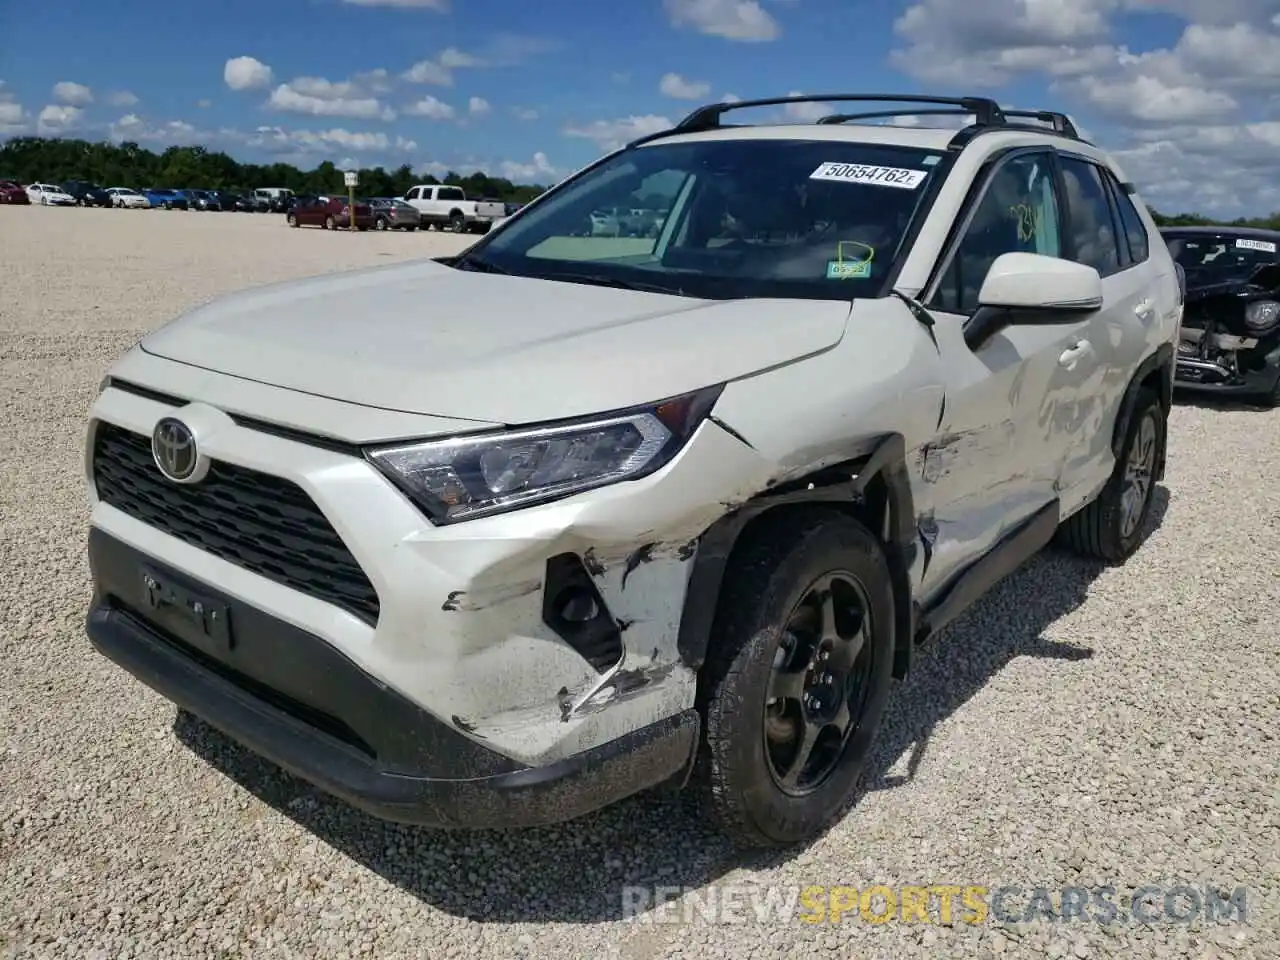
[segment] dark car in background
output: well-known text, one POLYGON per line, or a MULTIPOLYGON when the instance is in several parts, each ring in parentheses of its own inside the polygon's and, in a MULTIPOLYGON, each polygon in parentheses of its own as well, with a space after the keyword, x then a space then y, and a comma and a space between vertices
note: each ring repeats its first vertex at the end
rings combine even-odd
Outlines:
POLYGON ((235 209, 235 197, 226 191, 218 190, 201 191, 205 194, 198 209, 221 212, 235 209))
POLYGON ((1167 227, 1160 232, 1174 260, 1184 273, 1186 289, 1175 376, 1176 388, 1256 399, 1270 406, 1280 406, 1280 231, 1235 227, 1167 227))
POLYGON ((241 193, 227 194, 231 201, 231 207, 227 208, 239 212, 259 212, 259 207, 257 199, 251 191, 246 193, 241 193))
POLYGON ((79 206, 92 207, 113 207, 113 200, 106 190, 98 185, 89 181, 79 180, 71 180, 61 184, 63 191, 74 198, 79 206))
POLYGON ((367 201, 373 212, 375 230, 399 229, 413 232, 421 226, 421 213, 410 204, 397 198, 376 197, 367 201))
MULTIPOLYGON (((304 198, 300 197, 286 215, 287 223, 292 227, 309 226, 317 226, 332 230, 349 228, 351 224, 348 198, 339 196, 321 196, 304 198)), ((356 202, 354 212, 355 225, 359 231, 366 231, 374 224, 374 217, 371 206, 366 203, 356 202)))
POLYGON ((31 201, 24 188, 19 182, 12 180, 0 179, 0 204, 25 205, 30 205, 31 201))

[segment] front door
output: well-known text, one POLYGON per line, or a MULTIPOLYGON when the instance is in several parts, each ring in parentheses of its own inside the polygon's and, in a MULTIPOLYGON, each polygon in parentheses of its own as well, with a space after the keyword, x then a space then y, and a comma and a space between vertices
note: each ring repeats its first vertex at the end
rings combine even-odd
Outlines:
POLYGON ((979 290, 993 261, 1006 252, 1025 252, 1061 256, 1063 210, 1052 151, 1036 149, 1011 153, 993 170, 926 306, 937 319, 936 332, 944 370, 945 402, 937 439, 924 454, 923 491, 926 535, 935 541, 922 587, 927 598, 1031 516, 1057 500, 1062 467, 1071 441, 1063 429, 1063 410, 1072 408, 1092 367, 1085 335, 1092 318, 1064 324, 1059 316, 1042 325, 1021 323, 1004 328, 972 349, 964 340, 965 321, 977 310, 979 290))

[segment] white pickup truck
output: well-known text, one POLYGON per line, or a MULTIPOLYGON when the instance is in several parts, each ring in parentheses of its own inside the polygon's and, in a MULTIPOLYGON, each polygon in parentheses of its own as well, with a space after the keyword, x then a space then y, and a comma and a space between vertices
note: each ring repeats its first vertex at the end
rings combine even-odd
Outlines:
POLYGON ((434 185, 417 185, 409 189, 402 199, 420 211, 422 227, 427 228, 433 225, 441 229, 447 228, 454 232, 487 232, 493 222, 505 217, 505 204, 499 201, 477 201, 467 199, 463 190, 457 186, 434 185))

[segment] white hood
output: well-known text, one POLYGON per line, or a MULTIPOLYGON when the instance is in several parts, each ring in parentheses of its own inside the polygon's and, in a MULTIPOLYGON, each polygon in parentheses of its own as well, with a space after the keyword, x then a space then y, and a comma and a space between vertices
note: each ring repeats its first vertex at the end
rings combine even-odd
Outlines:
POLYGON ((577 284, 460 271, 426 260, 250 289, 199 308, 147 336, 140 345, 146 352, 214 371, 316 395, 389 410, 515 424, 585 415, 654 401, 736 378, 826 350, 841 340, 850 308, 848 302, 763 300, 711 301, 577 284))

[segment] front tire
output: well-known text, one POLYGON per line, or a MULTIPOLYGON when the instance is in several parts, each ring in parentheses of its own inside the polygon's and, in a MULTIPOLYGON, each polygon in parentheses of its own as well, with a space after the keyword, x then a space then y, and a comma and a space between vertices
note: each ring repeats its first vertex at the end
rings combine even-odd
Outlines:
POLYGON ((337 230, 336 222, 333 216, 327 216, 324 222, 324 228, 327 230, 337 230))
POLYGON ((698 785, 711 820, 739 845, 754 847, 782 846, 815 838, 845 808, 858 784, 888 699, 894 650, 894 604, 889 568, 880 544, 862 524, 832 509, 806 509, 765 520, 735 552, 720 600, 709 653, 700 681, 699 698, 705 732, 698 763, 698 785))
POLYGON ((1090 503, 1067 519, 1059 529, 1059 540, 1071 550, 1081 555, 1113 564, 1123 563, 1140 545, 1153 502, 1156 469, 1165 446, 1167 434, 1167 415, 1157 395, 1143 387, 1139 392, 1111 475, 1100 494, 1090 503))
POLYGON ((451 215, 449 222, 451 232, 458 234, 462 234, 467 228, 465 217, 460 213, 455 213, 451 215))
POLYGON ((286 221, 289 226, 296 229, 299 225, 296 215, 290 212, 286 217, 286 221))

